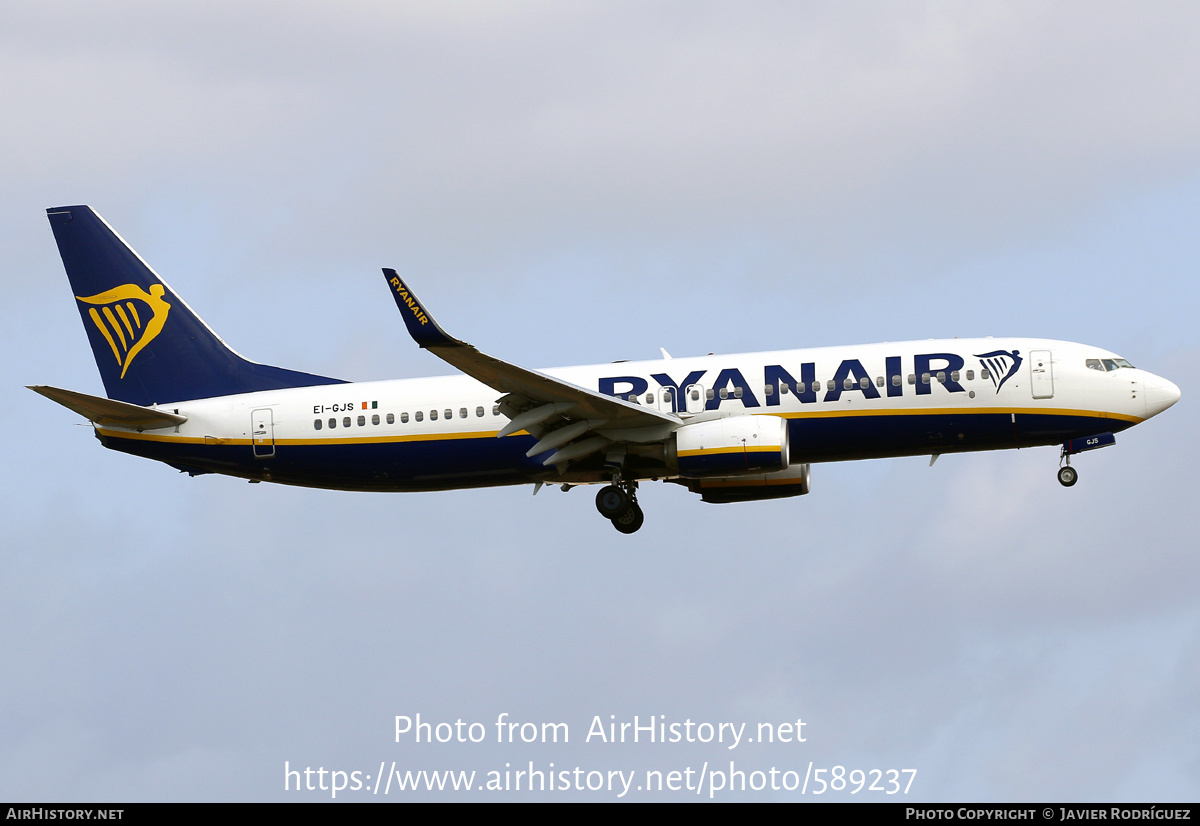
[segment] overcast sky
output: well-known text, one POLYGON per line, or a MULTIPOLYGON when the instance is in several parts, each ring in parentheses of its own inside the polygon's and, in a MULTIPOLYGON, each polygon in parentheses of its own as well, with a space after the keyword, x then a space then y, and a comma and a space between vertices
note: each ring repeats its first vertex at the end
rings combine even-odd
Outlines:
MULTIPOLYGON (((0 597, 0 800, 328 800, 330 792, 284 792, 284 765, 377 775, 381 762, 415 770, 638 770, 728 769, 917 769, 908 800, 1195 800, 1200 786, 1200 556, 1195 536, 1200 207, 1200 8, 1193 3, 490 3, 4 2, 0 41, 0 276, 3 280, 3 568, 0 597), (33 383, 103 393, 44 213, 46 206, 92 204, 234 349, 257 361, 359 381, 450 372, 407 338, 378 270, 396 266, 451 333, 527 366, 799 347, 930 337, 1028 335, 1095 343, 1179 384, 1183 402, 1077 462, 1079 485, 1056 484, 1057 449, 818 465, 806 498, 714 507, 671 485, 643 485, 644 529, 620 536, 595 513, 590 490, 511 488, 424 494, 341 494, 178 474, 166 466, 103 450, 77 416, 22 388, 33 383), (804 744, 585 743, 592 719, 759 724, 804 720, 804 744), (480 744, 395 743, 395 716, 488 724, 480 744), (567 722, 569 744, 496 744, 494 720, 504 712, 515 722, 567 722)), ((492 796, 507 799, 614 799, 604 791, 492 796)), ((799 799, 798 792, 719 793, 718 799, 799 799)))

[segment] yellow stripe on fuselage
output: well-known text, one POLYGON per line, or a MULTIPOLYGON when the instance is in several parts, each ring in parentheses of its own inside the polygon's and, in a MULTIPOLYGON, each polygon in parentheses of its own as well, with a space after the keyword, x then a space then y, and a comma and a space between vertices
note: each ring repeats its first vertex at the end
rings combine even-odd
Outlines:
MULTIPOLYGON (((872 416, 987 415, 1003 414, 1041 415, 1111 419, 1138 424, 1145 418, 1111 412, 1071 409, 1010 408, 910 408, 899 410, 890 409, 824 410, 785 412, 755 412, 750 415, 768 415, 788 419, 842 418, 872 416)), ((431 433, 403 435, 397 434, 371 436, 302 438, 275 438, 273 444, 285 446, 301 446, 396 443, 495 438, 499 431, 431 433)), ((182 444, 252 445, 251 438, 199 437, 120 430, 98 427, 97 432, 112 437, 182 444)), ((681 456, 708 455, 737 452, 774 452, 780 450, 778 445, 747 447, 739 446, 706 450, 680 452, 681 456)))
POLYGON ((293 439, 275 439, 274 444, 279 445, 320 445, 361 444, 432 441, 470 439, 495 438, 499 431, 485 431, 483 432, 461 432, 438 434, 398 435, 339 438, 293 439))
POLYGON ((1143 418, 1114 412, 1073 409, 1043 408, 1006 408, 996 407, 980 408, 923 408, 889 409, 856 409, 821 410, 771 413, 757 413, 753 415, 772 415, 789 419, 879 416, 964 415, 991 415, 1000 414, 1041 415, 1116 419, 1136 424, 1146 420, 1143 418))
MULTIPOLYGON (((499 431, 486 431, 482 432, 462 432, 438 434, 390 435, 340 438, 290 439, 274 439, 273 444, 290 446, 321 445, 372 444, 469 439, 495 438, 499 431)), ((169 434, 148 433, 97 427, 96 431, 106 436, 139 440, 185 444, 250 445, 254 442, 249 438, 198 437, 169 434)))

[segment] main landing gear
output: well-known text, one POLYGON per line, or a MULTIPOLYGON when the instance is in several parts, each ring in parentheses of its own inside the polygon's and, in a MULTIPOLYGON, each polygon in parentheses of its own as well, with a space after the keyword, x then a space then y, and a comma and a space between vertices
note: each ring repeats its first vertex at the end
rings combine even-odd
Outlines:
POLYGON ((596 497, 596 506, 601 515, 610 520, 618 531, 625 534, 632 534, 641 528, 644 522, 644 514, 636 500, 636 482, 622 482, 614 480, 613 484, 601 488, 596 497))

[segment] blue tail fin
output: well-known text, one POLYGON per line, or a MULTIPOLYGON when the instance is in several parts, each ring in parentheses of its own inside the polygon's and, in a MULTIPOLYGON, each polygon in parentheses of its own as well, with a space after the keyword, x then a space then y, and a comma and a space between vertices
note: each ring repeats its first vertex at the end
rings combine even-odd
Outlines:
POLYGON ((253 363, 233 352, 89 206, 66 206, 46 210, 109 399, 144 405, 276 389, 342 383, 335 379, 253 363))

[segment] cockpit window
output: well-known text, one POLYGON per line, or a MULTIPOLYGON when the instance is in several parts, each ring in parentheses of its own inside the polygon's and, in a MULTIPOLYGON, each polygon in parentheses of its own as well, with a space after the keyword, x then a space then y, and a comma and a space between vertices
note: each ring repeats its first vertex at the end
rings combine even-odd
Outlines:
POLYGON ((1123 368, 1128 368, 1133 369, 1134 367, 1131 363, 1122 358, 1109 359, 1109 358, 1102 359, 1090 358, 1085 361, 1087 368, 1102 371, 1114 371, 1123 368))

